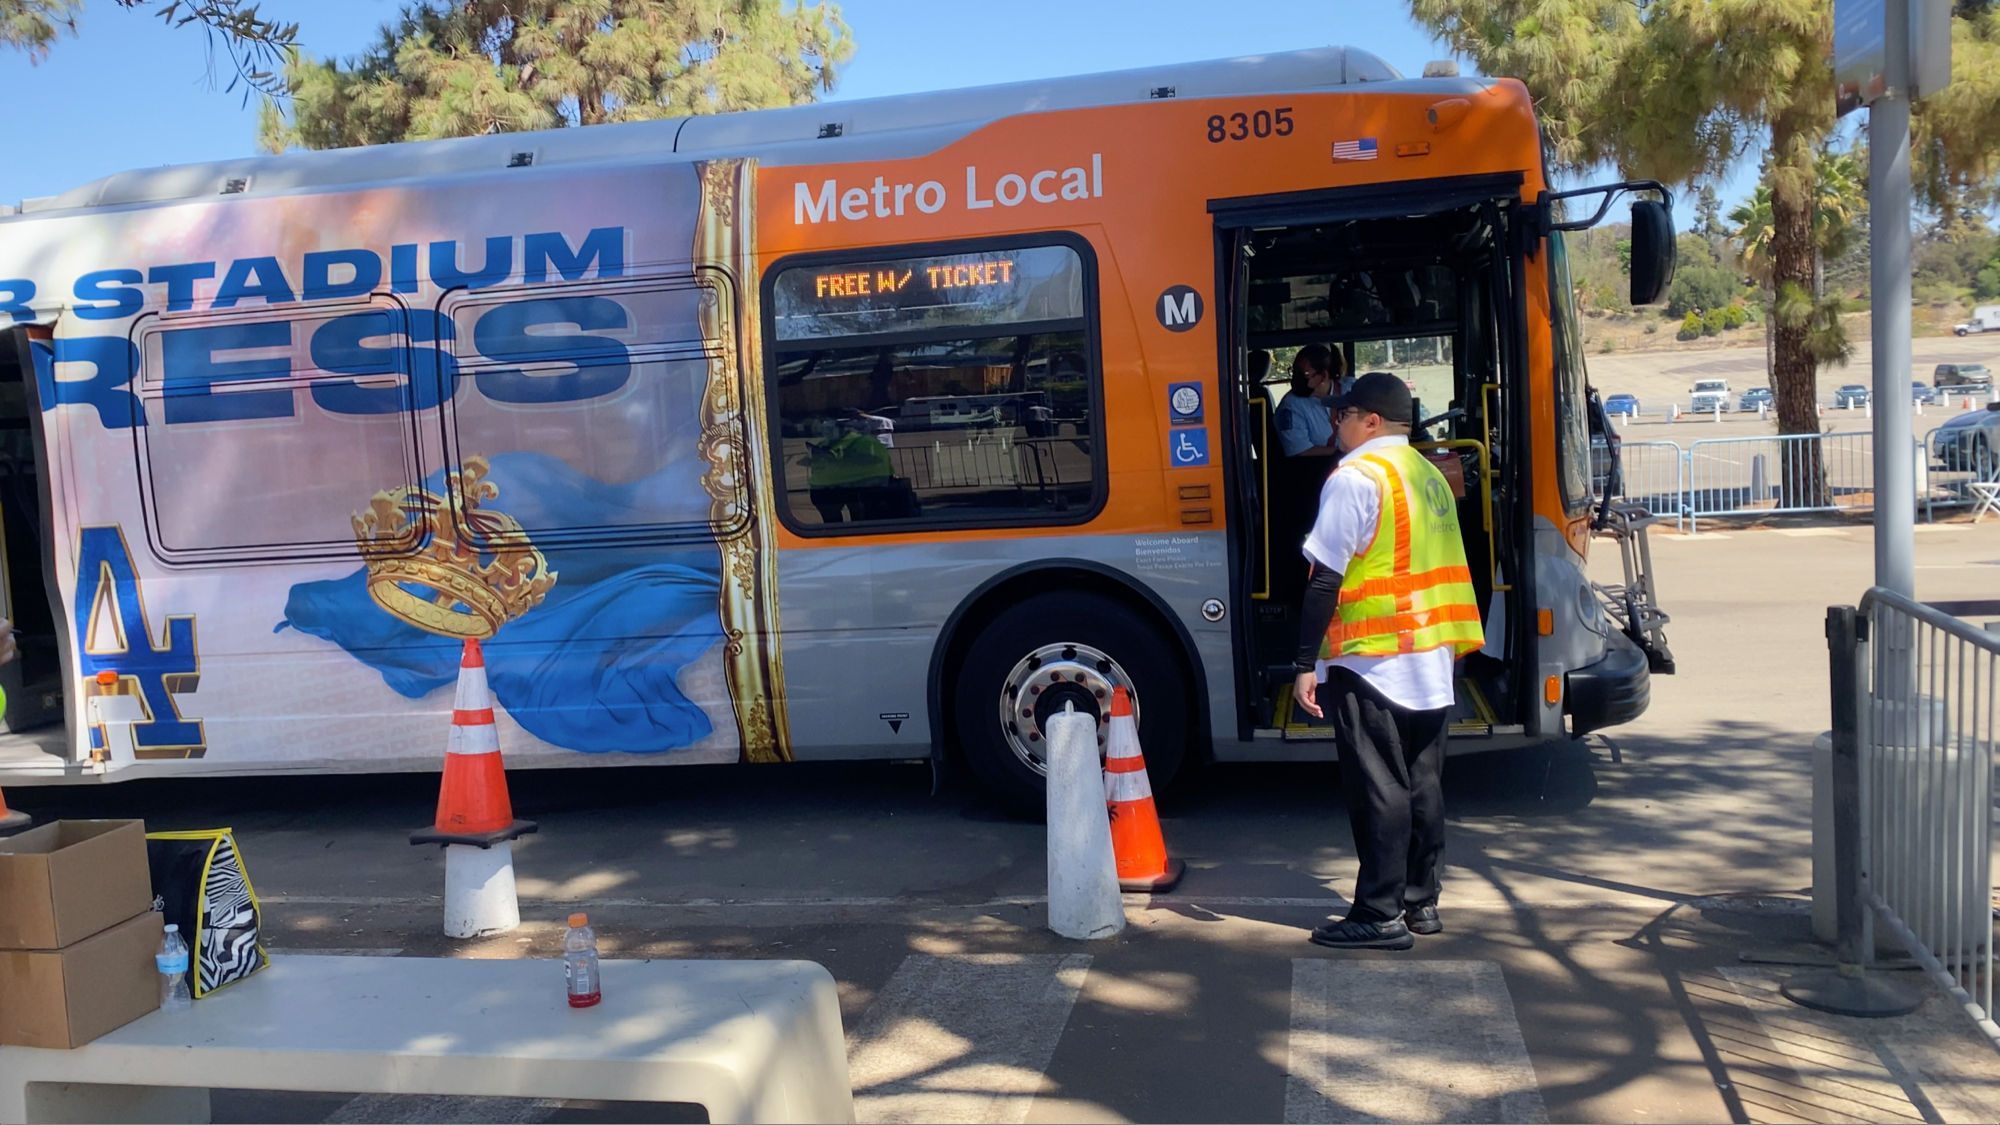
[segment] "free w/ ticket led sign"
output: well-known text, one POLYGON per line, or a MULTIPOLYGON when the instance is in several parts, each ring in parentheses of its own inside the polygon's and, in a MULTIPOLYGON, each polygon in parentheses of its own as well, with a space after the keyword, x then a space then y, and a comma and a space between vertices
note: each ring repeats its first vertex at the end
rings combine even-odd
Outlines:
POLYGON ((929 330, 936 328, 1075 319, 1084 315, 1083 264, 1075 251, 1060 245, 797 267, 781 271, 773 286, 774 325, 778 340, 820 339, 829 337, 929 330))

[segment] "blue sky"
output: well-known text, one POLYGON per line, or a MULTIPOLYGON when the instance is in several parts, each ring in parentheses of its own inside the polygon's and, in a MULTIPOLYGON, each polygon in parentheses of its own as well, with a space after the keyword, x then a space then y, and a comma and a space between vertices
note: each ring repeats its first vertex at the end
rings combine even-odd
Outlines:
MULTIPOLYGON (((841 6, 858 45, 834 98, 870 97, 1336 44, 1371 50, 1408 75, 1447 53, 1407 17, 1404 5, 1383 0, 1238 0, 1011 0, 997 5, 931 0, 847 0, 841 6)), ((169 29, 156 17, 89 0, 76 38, 61 40, 38 66, 16 52, 0 53, 0 101, 16 106, 16 138, 27 138, 29 158, 0 163, 0 203, 53 194, 122 169, 242 156, 256 151, 257 105, 223 89, 229 76, 222 58, 212 85, 199 29, 169 29)), ((361 52, 399 11, 397 0, 261 0, 267 17, 298 22, 300 44, 315 57, 343 57, 361 52)), ((1744 168, 1721 189, 1725 205, 1746 193, 1755 168, 1744 168)))

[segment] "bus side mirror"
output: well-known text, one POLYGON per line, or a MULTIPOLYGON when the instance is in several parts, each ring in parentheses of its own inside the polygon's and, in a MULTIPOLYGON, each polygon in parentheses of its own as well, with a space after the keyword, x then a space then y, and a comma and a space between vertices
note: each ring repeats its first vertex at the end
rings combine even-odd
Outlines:
POLYGON ((1631 205, 1630 303, 1636 306, 1653 304, 1663 299, 1673 277, 1676 261, 1676 249, 1671 213, 1663 202, 1655 200, 1634 200, 1631 205))

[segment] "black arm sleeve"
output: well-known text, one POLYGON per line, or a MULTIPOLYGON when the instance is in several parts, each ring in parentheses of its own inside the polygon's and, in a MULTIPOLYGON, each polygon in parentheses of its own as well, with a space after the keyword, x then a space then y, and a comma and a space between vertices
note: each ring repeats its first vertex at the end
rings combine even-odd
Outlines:
POLYGON ((1304 594, 1301 615, 1299 647, 1295 655, 1294 671, 1309 672, 1316 670, 1320 649, 1336 612, 1343 575, 1324 567, 1315 567, 1304 594))

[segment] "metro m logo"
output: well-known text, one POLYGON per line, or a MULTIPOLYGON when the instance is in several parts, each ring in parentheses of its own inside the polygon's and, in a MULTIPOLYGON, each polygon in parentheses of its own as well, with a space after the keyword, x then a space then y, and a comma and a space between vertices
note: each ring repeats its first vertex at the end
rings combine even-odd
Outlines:
POLYGON ((1191 287, 1184 285, 1174 285, 1163 292, 1156 302, 1156 316, 1163 327, 1175 332, 1184 332, 1194 327, 1203 315, 1204 305, 1199 293, 1191 287))

